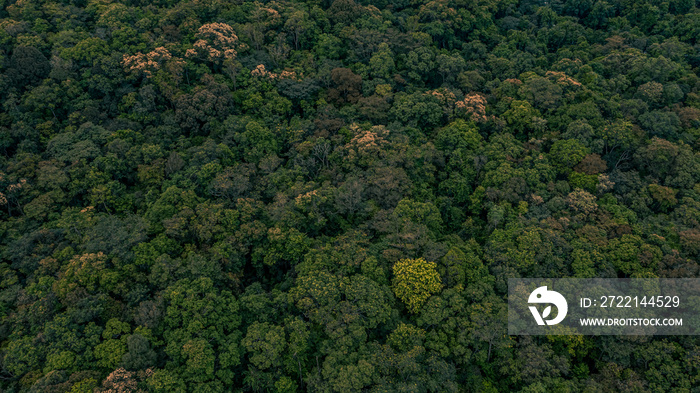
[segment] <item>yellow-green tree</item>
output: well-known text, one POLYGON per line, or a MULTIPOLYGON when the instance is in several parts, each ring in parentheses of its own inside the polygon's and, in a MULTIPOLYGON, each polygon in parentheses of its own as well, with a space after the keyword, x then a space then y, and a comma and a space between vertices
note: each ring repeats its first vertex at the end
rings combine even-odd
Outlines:
POLYGON ((437 293, 442 289, 441 279, 437 271, 437 265, 433 262, 429 262, 422 258, 416 259, 402 259, 393 265, 393 271, 394 275, 393 286, 393 290, 396 295, 406 306, 411 313, 417 312, 424 303, 429 299, 432 294, 437 293))

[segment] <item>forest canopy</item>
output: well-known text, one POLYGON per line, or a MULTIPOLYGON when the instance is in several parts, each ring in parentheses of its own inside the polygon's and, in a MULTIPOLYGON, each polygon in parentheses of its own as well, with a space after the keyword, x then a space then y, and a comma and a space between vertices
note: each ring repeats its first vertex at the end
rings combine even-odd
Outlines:
POLYGON ((700 12, 697 0, 400 0, 186 1, 164 0, 3 0, 0 18, 0 392, 508 392, 691 392, 700 390, 700 340, 691 336, 507 336, 506 294, 509 277, 698 277, 700 270, 700 12))

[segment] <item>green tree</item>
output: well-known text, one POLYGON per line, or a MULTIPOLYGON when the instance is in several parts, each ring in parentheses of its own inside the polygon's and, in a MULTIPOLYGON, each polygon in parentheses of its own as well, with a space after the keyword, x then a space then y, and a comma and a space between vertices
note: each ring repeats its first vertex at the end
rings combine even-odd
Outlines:
POLYGON ((571 140, 560 140, 555 142, 550 150, 551 162, 562 171, 568 171, 576 165, 580 163, 588 153, 588 150, 579 141, 570 139, 571 140))
POLYGON ((394 57, 388 44, 383 43, 379 45, 379 50, 370 58, 369 63, 372 72, 372 76, 378 78, 383 78, 388 80, 394 71, 395 67, 394 57))
POLYGON ((122 357, 122 362, 125 368, 131 370, 141 370, 149 367, 155 365, 157 354, 151 348, 149 340, 141 334, 136 333, 127 338, 127 352, 122 357))
POLYGON ((510 126, 520 135, 527 135, 533 131, 542 131, 539 119, 542 119, 540 112, 536 109, 527 101, 517 100, 513 100, 510 105, 509 109, 503 113, 503 117, 509 126, 510 126))
POLYGON ((246 335, 241 342, 243 346, 247 351, 252 365, 262 370, 281 366, 283 360, 282 355, 286 349, 287 341, 283 327, 271 325, 268 323, 259 323, 255 322, 249 327, 246 335))

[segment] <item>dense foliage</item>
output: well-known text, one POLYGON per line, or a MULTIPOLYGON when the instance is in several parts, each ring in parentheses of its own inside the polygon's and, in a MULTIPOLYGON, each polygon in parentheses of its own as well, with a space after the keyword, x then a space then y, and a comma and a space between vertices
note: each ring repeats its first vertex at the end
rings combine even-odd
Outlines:
POLYGON ((223 392, 235 391, 310 392, 687 392, 700 390, 700 339, 695 337, 513 336, 506 335, 506 285, 508 277, 696 277, 700 272, 700 11, 696 0, 395 0, 221 1, 127 0, 4 0, 0 20, 0 392, 223 392))

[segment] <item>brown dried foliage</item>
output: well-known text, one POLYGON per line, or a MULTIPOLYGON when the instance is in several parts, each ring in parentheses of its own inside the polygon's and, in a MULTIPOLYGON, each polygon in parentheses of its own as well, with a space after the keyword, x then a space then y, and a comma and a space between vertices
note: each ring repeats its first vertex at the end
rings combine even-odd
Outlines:
POLYGON ((182 65, 185 63, 179 58, 174 58, 168 49, 164 47, 159 47, 146 54, 139 52, 131 56, 125 54, 123 57, 122 64, 129 72, 143 72, 148 78, 152 77, 154 72, 162 68, 164 64, 172 60, 174 65, 182 65))
POLYGON ((238 54, 237 49, 241 48, 238 37, 232 27, 224 23, 210 23, 201 26, 195 36, 198 40, 194 43, 194 47, 186 51, 186 57, 197 57, 216 62, 226 60, 234 60, 238 54))
POLYGON ((463 100, 455 102, 455 108, 458 113, 465 113, 470 115, 474 121, 481 122, 485 122, 493 118, 492 116, 486 116, 486 110, 487 100, 482 94, 473 92, 468 94, 467 94, 463 100))

